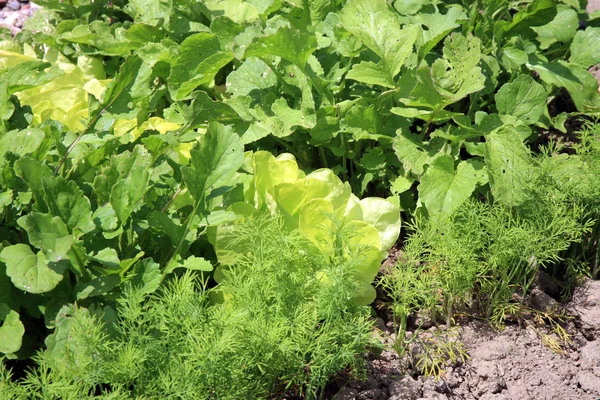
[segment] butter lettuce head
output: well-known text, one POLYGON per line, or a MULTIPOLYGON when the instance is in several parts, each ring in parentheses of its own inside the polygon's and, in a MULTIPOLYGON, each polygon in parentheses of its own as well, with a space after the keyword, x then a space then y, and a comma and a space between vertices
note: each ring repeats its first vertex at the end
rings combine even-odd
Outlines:
MULTIPOLYGON (((300 170, 293 155, 285 154, 275 157, 268 152, 258 151, 246 158, 247 170, 252 171, 252 178, 246 182, 243 202, 233 204, 230 209, 238 214, 240 219, 258 212, 265 212, 281 216, 288 230, 298 229, 311 243, 307 251, 355 260, 358 266, 357 277, 364 289, 354 299, 361 304, 368 304, 374 300, 375 292, 371 284, 377 273, 381 262, 397 239, 401 228, 400 212, 397 206, 382 198, 366 198, 361 200, 353 194, 348 183, 342 181, 329 169, 319 169, 308 174, 300 170)), ((235 240, 235 223, 218 226, 212 239, 220 265, 232 266, 251 249, 244 248, 244 243, 235 240)))
MULTIPOLYGON (((58 67, 63 72, 49 82, 44 84, 19 91, 15 93, 21 103, 31 107, 34 117, 33 123, 40 123, 48 119, 52 119, 61 122, 71 130, 77 132, 85 129, 85 121, 89 118, 88 93, 101 94, 103 84, 99 81, 106 78, 101 61, 85 56, 80 56, 77 65, 72 63, 56 50, 50 48, 43 60, 49 63, 54 67, 58 67), (97 83, 91 86, 90 82, 97 83)), ((0 50, 0 73, 4 70, 26 62, 39 61, 32 51, 27 51, 23 54, 0 50)))

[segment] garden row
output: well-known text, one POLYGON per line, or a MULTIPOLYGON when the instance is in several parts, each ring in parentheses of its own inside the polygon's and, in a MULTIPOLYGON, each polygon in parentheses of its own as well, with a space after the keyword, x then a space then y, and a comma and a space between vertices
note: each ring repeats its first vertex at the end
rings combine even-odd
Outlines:
POLYGON ((322 397, 329 378, 346 369, 360 371, 365 352, 382 346, 372 335, 372 302, 376 299, 375 280, 393 312, 398 331, 397 349, 402 353, 408 317, 423 310, 450 325, 458 309, 480 314, 499 325, 522 308, 522 299, 541 268, 562 284, 565 296, 581 275, 599 275, 596 240, 600 234, 600 126, 588 121, 600 112, 599 84, 587 69, 600 62, 600 18, 586 14, 584 2, 539 0, 516 4, 503 1, 388 1, 176 0, 123 0, 111 2, 40 0, 42 8, 14 39, 6 29, 0 41, 0 350, 0 393, 2 398, 259 398, 299 395, 309 398, 322 397), (404 221, 402 256, 379 276, 380 266, 399 236, 404 221), (576 141, 567 147, 546 139, 548 133, 571 136, 576 141))

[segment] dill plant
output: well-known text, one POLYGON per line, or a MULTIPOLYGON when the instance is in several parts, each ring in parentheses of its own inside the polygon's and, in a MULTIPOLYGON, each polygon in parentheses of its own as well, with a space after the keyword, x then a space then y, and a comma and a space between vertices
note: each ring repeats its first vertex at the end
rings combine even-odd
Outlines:
POLYGON ((511 193, 499 193, 488 201, 470 199, 446 219, 429 219, 416 217, 410 226, 410 232, 398 262, 381 280, 381 284, 391 298, 391 307, 398 321, 398 347, 402 348, 407 321, 410 315, 420 310, 428 310, 434 319, 443 317, 449 326, 456 308, 467 304, 470 309, 488 318, 497 326, 501 326, 507 315, 516 312, 522 304, 515 303, 513 295, 516 291, 523 299, 529 290, 538 271, 543 268, 558 275, 558 267, 570 269, 574 268, 568 251, 583 241, 592 229, 597 230, 598 204, 600 188, 596 134, 586 132, 576 155, 559 153, 550 147, 543 149, 541 155, 528 159, 529 170, 524 173, 518 189, 525 194, 520 202, 502 201, 511 193))
POLYGON ((280 220, 264 215, 256 215, 237 225, 236 235, 251 244, 251 250, 237 264, 225 270, 217 288, 208 289, 205 279, 191 272, 173 278, 151 296, 131 285, 119 301, 118 317, 112 325, 102 322, 100 315, 83 308, 72 307, 68 335, 61 351, 45 351, 36 356, 37 368, 29 372, 25 379, 14 384, 3 369, 0 384, 12 391, 25 391, 29 396, 47 399, 90 398, 173 399, 223 399, 264 398, 286 392, 296 393, 309 398, 318 398, 330 377, 344 369, 359 370, 367 347, 373 344, 369 309, 352 301, 357 286, 356 269, 361 257, 331 257, 315 256, 306 251, 307 242, 296 232, 287 232, 280 220))

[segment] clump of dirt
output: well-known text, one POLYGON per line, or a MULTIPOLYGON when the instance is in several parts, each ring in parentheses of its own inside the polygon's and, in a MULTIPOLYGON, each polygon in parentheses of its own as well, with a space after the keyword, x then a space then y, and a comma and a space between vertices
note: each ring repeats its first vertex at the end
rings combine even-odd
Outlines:
POLYGON ((27 0, 0 0, 0 28, 6 28, 11 31, 12 35, 16 35, 22 29, 24 22, 40 7, 27 0))
MULTIPOLYGON (((370 400, 475 399, 518 400, 562 399, 595 400, 600 399, 600 281, 587 280, 575 290, 571 303, 560 305, 539 292, 535 300, 543 306, 559 306, 567 317, 563 326, 569 337, 567 342, 557 334, 532 321, 524 321, 507 326, 501 331, 493 330, 487 322, 475 320, 467 321, 454 328, 469 357, 465 362, 459 360, 440 374, 438 379, 423 376, 414 363, 414 345, 403 358, 390 349, 378 355, 370 355, 367 370, 368 379, 363 381, 339 381, 336 400, 370 400)), ((391 324, 378 320, 379 331, 383 342, 389 346, 395 339, 391 324)), ((420 334, 432 336, 436 326, 420 334)))

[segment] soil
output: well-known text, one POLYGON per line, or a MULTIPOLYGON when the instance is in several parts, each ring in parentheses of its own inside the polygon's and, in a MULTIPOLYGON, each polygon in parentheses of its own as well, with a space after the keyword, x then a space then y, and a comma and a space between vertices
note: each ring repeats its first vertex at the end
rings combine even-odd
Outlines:
POLYGON ((14 36, 22 29, 24 23, 39 7, 28 0, 0 0, 0 28, 8 28, 14 36))
MULTIPOLYGON (((475 320, 462 322, 450 332, 455 332, 455 337, 450 339, 462 343, 469 357, 465 362, 459 361, 447 366, 438 379, 431 377, 425 378, 415 365, 415 359, 419 354, 419 347, 415 345, 409 350, 410 356, 399 357, 397 353, 387 350, 378 355, 370 355, 366 380, 362 381, 339 379, 335 400, 402 400, 441 399, 548 400, 600 400, 600 281, 587 280, 575 290, 572 301, 561 306, 540 288, 535 289, 529 299, 530 303, 547 310, 553 309, 564 312, 567 317, 563 325, 569 336, 568 342, 564 342, 542 321, 525 320, 507 326, 501 331, 493 330, 487 322, 475 320), (552 348, 552 343, 560 345, 552 348)), ((394 335, 389 323, 385 325, 379 320, 381 340, 388 345, 394 341, 394 335)), ((428 332, 421 332, 421 336, 436 338, 430 333, 439 328, 432 327, 428 332)))

